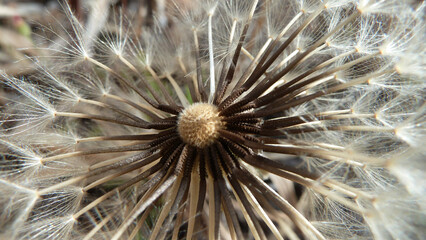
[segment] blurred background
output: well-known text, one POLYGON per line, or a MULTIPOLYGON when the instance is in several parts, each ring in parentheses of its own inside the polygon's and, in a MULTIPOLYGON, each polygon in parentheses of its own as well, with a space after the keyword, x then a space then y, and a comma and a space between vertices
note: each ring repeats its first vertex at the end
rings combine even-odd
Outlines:
MULTIPOLYGON (((172 1, 162 0, 0 0, 0 74, 18 77, 29 77, 36 72, 36 67, 32 58, 44 56, 46 51, 63 38, 68 39, 72 31, 69 17, 66 11, 68 7, 74 14, 78 21, 85 29, 85 37, 96 37, 103 31, 113 32, 117 30, 117 26, 108 16, 118 15, 109 13, 118 13, 126 18, 126 22, 132 24, 132 29, 136 32, 135 36, 140 36, 144 28, 152 26, 154 21, 158 22, 160 26, 167 27, 170 23, 167 11, 167 4, 172 4, 172 1)), ((15 95, 9 89, 0 82, 0 108, 15 95)), ((177 0, 188 4, 191 0, 177 0)))
POLYGON ((107 15, 111 11, 123 12, 127 18, 131 21, 134 29, 142 29, 142 26, 152 25, 154 19, 163 25, 168 25, 166 9, 166 0, 53 0, 0 0, 0 70, 9 75, 20 76, 30 74, 34 70, 31 61, 27 58, 42 55, 43 48, 47 48, 49 44, 47 40, 53 41, 67 31, 70 26, 66 15, 63 10, 68 6, 78 19, 81 24, 95 36, 99 33, 101 27, 108 23, 107 15), (45 31, 46 27, 52 30, 52 32, 45 31))

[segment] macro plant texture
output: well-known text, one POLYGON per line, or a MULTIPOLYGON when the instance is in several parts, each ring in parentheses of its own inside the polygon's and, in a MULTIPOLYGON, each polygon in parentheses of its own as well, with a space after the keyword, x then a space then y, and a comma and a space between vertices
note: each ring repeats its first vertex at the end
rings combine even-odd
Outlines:
POLYGON ((34 60, 39 72, 23 79, 1 74, 2 86, 16 93, 1 110, 0 149, 0 235, 2 239, 346 239, 423 239, 425 226, 425 109, 425 4, 421 2, 396 1, 236 0, 224 1, 204 0, 191 2, 179 1, 169 3, 167 21, 157 21, 153 26, 135 29, 122 13, 107 17, 114 27, 106 28, 101 24, 86 28, 68 11, 71 28, 51 40, 47 55, 34 60))

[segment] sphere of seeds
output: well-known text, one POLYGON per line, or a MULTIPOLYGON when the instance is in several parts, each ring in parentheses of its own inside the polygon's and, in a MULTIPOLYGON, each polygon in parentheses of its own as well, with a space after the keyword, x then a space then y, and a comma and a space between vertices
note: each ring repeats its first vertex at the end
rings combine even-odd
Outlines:
POLYGON ((184 142, 188 144, 199 148, 203 148, 209 145, 214 142, 219 135, 218 130, 222 128, 224 124, 223 123, 219 114, 217 107, 213 105, 206 103, 196 103, 189 106, 180 114, 178 122, 178 131, 180 136, 184 142))

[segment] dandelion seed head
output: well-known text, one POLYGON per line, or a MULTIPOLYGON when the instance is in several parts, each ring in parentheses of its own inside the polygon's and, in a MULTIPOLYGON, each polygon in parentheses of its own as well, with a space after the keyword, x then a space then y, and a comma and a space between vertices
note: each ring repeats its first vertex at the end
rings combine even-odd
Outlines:
POLYGON ((422 5, 410 5, 401 1, 308 0, 246 1, 238 0, 226 1, 204 0, 200 1, 157 1, 167 4, 158 8, 160 21, 149 21, 142 27, 121 12, 116 17, 105 2, 99 6, 109 11, 90 8, 87 20, 80 21, 66 8, 68 24, 63 24, 50 42, 48 59, 34 61, 40 73, 24 78, 15 78, 2 73, 1 84, 13 94, 0 109, 0 206, 5 206, 0 215, 0 238, 23 239, 189 239, 321 239, 419 239, 424 211, 424 156, 422 148, 426 133, 424 129, 424 52, 421 46, 424 33, 422 5))

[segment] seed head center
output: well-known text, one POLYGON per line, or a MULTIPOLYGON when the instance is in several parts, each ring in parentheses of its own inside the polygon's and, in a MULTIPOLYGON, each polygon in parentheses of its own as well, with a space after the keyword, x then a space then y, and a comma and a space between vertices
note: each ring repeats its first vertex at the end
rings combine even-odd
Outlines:
POLYGON ((216 106, 206 103, 196 103, 189 106, 183 110, 179 117, 178 124, 178 132, 182 140, 186 143, 199 148, 203 148, 211 144, 216 140, 219 135, 219 129, 223 128, 224 124, 216 106))

